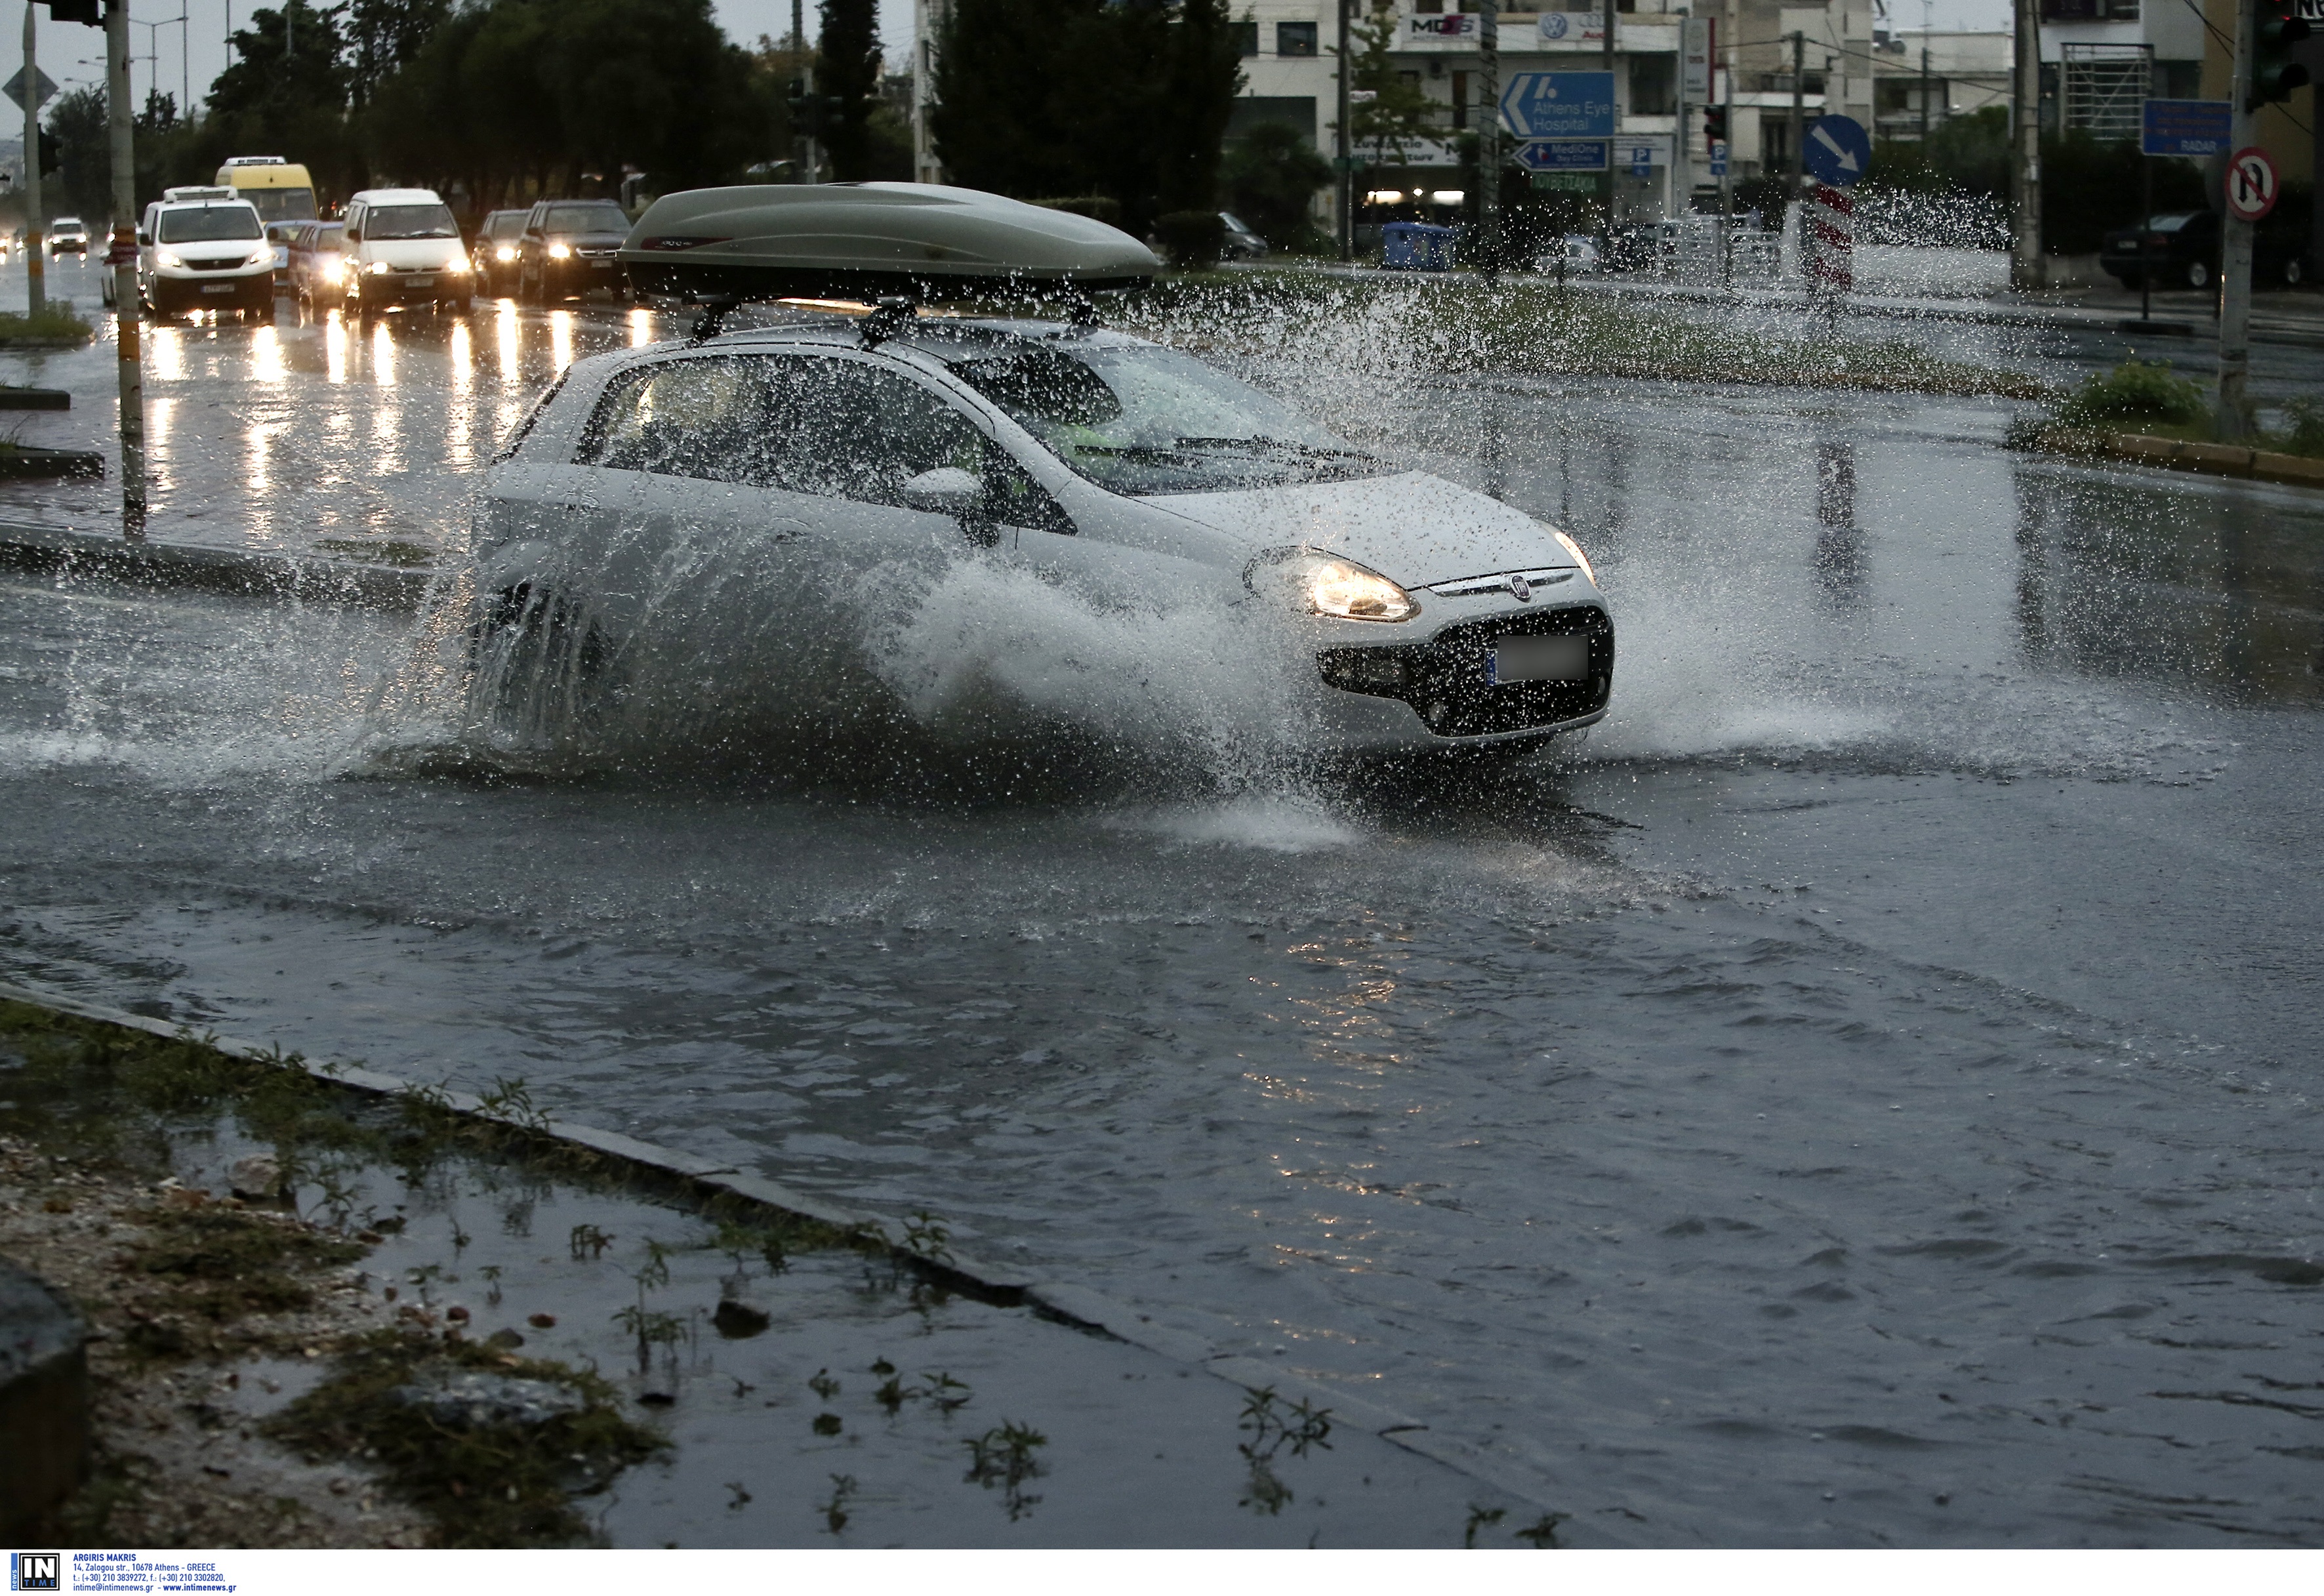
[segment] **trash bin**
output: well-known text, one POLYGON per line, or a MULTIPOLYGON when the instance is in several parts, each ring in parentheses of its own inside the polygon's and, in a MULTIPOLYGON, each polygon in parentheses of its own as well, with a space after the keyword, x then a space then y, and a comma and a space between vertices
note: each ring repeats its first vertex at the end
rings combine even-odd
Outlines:
POLYGON ((1454 244, 1458 230, 1452 227, 1416 223, 1390 223, 1381 227, 1383 269, 1439 272, 1449 271, 1453 266, 1454 244))

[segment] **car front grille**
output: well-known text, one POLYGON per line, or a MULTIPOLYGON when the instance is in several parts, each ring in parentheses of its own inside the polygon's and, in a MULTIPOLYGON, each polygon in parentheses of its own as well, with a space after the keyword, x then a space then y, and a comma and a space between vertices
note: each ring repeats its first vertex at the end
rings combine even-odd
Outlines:
POLYGON ((1317 660, 1324 682, 1342 690, 1405 701, 1436 736, 1480 736, 1539 728, 1598 712, 1608 701, 1614 660, 1613 628, 1604 610, 1596 604, 1574 604, 1506 614, 1448 626, 1426 642, 1335 648, 1321 651, 1317 660), (1488 681, 1486 654, 1494 639, 1505 636, 1579 635, 1589 639, 1589 675, 1577 679, 1492 684, 1488 681))

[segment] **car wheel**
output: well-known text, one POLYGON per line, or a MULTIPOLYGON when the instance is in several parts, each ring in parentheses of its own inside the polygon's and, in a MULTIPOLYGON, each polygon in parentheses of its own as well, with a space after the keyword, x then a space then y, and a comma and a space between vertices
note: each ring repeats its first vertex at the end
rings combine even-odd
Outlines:
POLYGON ((2190 263, 2184 268, 2183 276, 2187 288, 2197 290, 2204 289, 2210 281, 2211 272, 2207 263, 2199 261, 2190 263))

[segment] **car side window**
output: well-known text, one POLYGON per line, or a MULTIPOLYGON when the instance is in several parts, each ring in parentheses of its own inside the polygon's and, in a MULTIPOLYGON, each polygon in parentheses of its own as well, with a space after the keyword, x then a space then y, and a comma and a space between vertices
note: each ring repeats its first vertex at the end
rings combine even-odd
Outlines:
POLYGON ((770 385, 769 423, 781 445, 765 462, 776 485, 807 494, 897 506, 903 505, 902 484, 927 471, 951 466, 985 478, 986 437, 969 419, 908 378, 858 361, 813 355, 779 357, 778 380, 770 385))
POLYGON ((577 456, 582 463, 660 475, 730 481, 749 480, 750 459, 757 450, 764 407, 760 361, 707 356, 661 363, 623 375, 601 401, 583 438, 577 456))

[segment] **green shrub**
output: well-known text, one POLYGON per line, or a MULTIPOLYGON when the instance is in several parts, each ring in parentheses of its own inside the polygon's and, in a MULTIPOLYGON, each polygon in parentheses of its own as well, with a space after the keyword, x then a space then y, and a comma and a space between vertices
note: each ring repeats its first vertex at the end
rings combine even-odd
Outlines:
POLYGON ((2286 407, 2291 428, 2278 441, 2278 446, 2285 452, 2310 457, 2324 457, 2324 403, 2313 399, 2303 398, 2293 401, 2286 407))
POLYGON ((2177 425, 2197 425, 2208 416, 2210 406, 2205 389, 2195 381, 2174 375, 2168 362, 2154 364, 2130 359, 2108 373, 2091 376, 2057 407, 2052 419, 2068 426, 2092 428, 2134 420, 2158 421, 2177 425))
POLYGON ((18 342, 46 343, 59 341, 86 342, 94 336, 94 328, 66 302, 53 301, 46 303, 38 318, 12 312, 0 312, 0 346, 18 342))
POLYGON ((1218 212, 1188 210, 1167 213, 1156 218, 1155 234, 1168 264, 1180 271, 1203 271, 1215 265, 1224 246, 1225 223, 1218 212))

